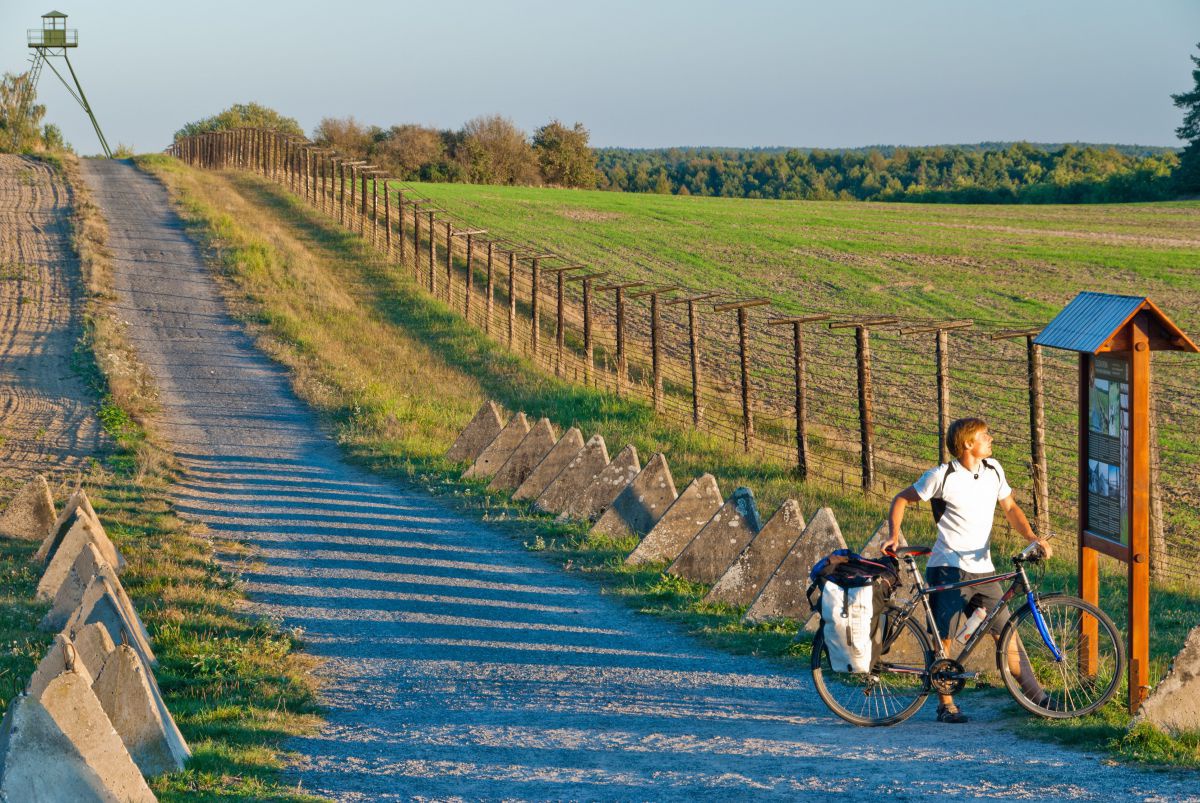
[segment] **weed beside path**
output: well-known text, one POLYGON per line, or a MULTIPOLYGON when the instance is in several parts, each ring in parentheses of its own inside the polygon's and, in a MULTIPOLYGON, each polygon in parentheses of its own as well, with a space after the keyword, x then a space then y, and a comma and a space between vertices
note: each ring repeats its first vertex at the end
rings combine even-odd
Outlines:
MULTIPOLYGON (((738 623, 739 610, 701 605, 702 589, 661 575, 659 567, 628 569, 620 562, 633 544, 593 538, 581 526, 556 523, 486 492, 479 483, 462 482, 440 456, 484 398, 495 398, 509 408, 603 434, 611 447, 633 442, 645 460, 654 451, 666 452, 679 487, 704 470, 714 473, 727 493, 740 484, 753 488, 766 515, 786 497, 796 496, 808 516, 822 504, 833 507, 851 544, 862 544, 884 513, 859 497, 820 487, 799 485, 782 469, 759 465, 714 438, 661 425, 645 405, 554 380, 469 328, 440 302, 430 301, 395 269, 361 246, 358 238, 332 227, 294 197, 251 175, 194 171, 167 157, 142 157, 138 164, 159 176, 172 191, 193 234, 204 244, 226 283, 231 304, 257 336, 260 347, 291 370, 295 391, 321 413, 348 454, 377 471, 413 482, 513 533, 569 569, 584 571, 636 607, 672 619, 720 648, 774 657, 803 672, 804 645, 793 645, 794 623, 746 628, 738 623)), ((1155 650, 1160 662, 1177 648, 1186 632, 1188 599, 1166 596, 1162 606, 1182 613, 1156 634, 1155 650)), ((1105 730, 1100 719, 1089 743, 1139 757, 1120 737, 1119 724, 1105 730)), ((1056 566, 1046 581, 1047 588, 1070 585, 1066 567, 1056 566)), ((1179 763, 1178 756, 1159 750, 1149 760, 1179 763)), ((913 523, 916 537, 930 536, 929 522, 913 523)), ((1108 598, 1105 606, 1116 613, 1122 601, 1108 598)))

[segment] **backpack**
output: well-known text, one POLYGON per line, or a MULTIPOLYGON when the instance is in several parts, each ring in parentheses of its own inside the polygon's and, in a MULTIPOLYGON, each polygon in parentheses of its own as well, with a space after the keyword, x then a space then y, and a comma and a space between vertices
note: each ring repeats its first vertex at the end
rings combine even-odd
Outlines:
POLYGON ((867 559, 847 549, 835 551, 818 562, 810 572, 811 584, 808 590, 808 600, 814 611, 821 614, 823 635, 833 670, 855 673, 868 672, 879 654, 882 640, 880 618, 892 593, 899 584, 898 562, 892 557, 882 556, 877 560, 867 559))
MULTIPOLYGON (((945 484, 949 474, 955 472, 955 461, 948 462, 948 467, 939 486, 938 491, 929 499, 935 525, 939 522, 947 507, 947 505, 943 497, 945 484)), ((981 460, 984 469, 990 469, 996 473, 999 479, 999 470, 986 459, 981 460)))

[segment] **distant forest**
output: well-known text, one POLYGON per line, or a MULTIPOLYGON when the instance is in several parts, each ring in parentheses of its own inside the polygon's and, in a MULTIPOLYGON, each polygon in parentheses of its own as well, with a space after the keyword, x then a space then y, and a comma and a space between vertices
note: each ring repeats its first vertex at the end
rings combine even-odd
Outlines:
POLYGON ((612 190, 746 198, 981 203, 1065 203, 1164 200, 1175 196, 1178 190, 1171 177, 1180 162, 1175 149, 1121 145, 1037 144, 1019 142, 917 147, 884 146, 850 149, 723 148, 595 149, 599 187, 612 190))

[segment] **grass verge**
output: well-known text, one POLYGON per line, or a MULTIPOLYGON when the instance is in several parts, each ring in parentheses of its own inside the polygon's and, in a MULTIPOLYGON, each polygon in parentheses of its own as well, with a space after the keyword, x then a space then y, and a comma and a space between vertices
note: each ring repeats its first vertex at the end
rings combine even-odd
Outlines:
MULTIPOLYGON (((224 281, 233 308, 254 331, 262 349, 291 369, 295 391, 323 415, 348 455, 376 471, 412 482, 495 524, 568 569, 585 573, 636 608, 668 619, 719 648, 786 661, 799 672, 808 646, 794 641, 795 623, 741 626, 739 608, 703 605, 703 587, 663 575, 660 567, 627 568, 622 561, 634 542, 591 537, 582 525, 558 523, 486 491, 481 483, 458 480, 459 468, 440 456, 484 399, 494 398, 509 408, 603 435, 611 446, 633 443, 644 458, 656 451, 666 452, 679 485, 705 470, 715 475, 726 492, 741 484, 753 488, 765 514, 790 495, 810 514, 823 504, 833 508, 851 545, 862 545, 882 517, 884 510, 858 496, 818 485, 799 485, 785 468, 755 462, 730 445, 704 434, 667 427, 642 403, 554 379, 471 328, 441 302, 429 299, 398 270, 364 247, 357 236, 341 231, 286 192, 250 174, 195 171, 168 157, 147 156, 136 161, 167 184, 193 234, 203 244, 224 281)), ((1193 599, 1165 592, 1156 598, 1155 654, 1160 672, 1197 618, 1193 599)), ((1126 754, 1112 735, 1083 724, 1078 732, 1092 733, 1088 747, 1105 747, 1139 760, 1178 764, 1187 744, 1176 739, 1171 749, 1126 754)), ((1069 589, 1073 580, 1066 562, 1052 564, 1043 587, 1069 589)), ((1117 584, 1107 582, 1105 606, 1118 620, 1122 605, 1117 584)), ((928 516, 908 528, 915 538, 931 536, 928 516)), ((1054 730, 1034 725, 1028 731, 1056 738, 1054 730)), ((1115 705, 1102 716, 1122 720, 1115 705)))
MULTIPOLYGON (((81 266, 85 295, 83 332, 77 348, 75 368, 86 377, 98 401, 96 412, 111 445, 80 478, 107 530, 129 561, 123 580, 151 634, 160 663, 156 675, 169 707, 194 753, 185 770, 150 780, 160 801, 316 800, 279 782, 280 742, 290 735, 310 733, 319 722, 309 668, 313 660, 297 652, 298 636, 268 621, 254 620, 239 612, 243 601, 233 575, 216 561, 216 544, 200 529, 175 516, 168 501, 171 457, 154 425, 155 400, 152 383, 124 338, 120 319, 113 308, 105 221, 90 196, 74 156, 65 156, 62 167, 73 196, 72 239, 81 266)), ((31 602, 39 571, 29 561, 37 544, 0 542, 0 575, 3 579, 0 637, 7 648, 0 657, 0 689, 5 705, 23 686, 51 638, 35 629, 47 606, 31 602)), ((238 545, 220 545, 236 554, 238 545)))

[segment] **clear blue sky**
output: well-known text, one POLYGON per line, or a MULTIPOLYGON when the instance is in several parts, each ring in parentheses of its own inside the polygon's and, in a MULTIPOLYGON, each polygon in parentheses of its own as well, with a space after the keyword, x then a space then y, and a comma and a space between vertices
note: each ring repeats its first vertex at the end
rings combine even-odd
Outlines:
MULTIPOLYGON (((842 146, 959 143, 987 140, 1080 141, 1173 145, 1180 115, 1167 96, 1187 88, 1200 31, 1200 2, 1193 0, 840 0, 836 2, 675 0, 514 0, 287 2, 272 0, 61 0, 82 44, 71 58, 111 145, 123 142, 143 151, 163 148, 181 124, 252 99, 296 118, 308 133, 323 116, 353 116, 371 125, 411 122, 454 128, 480 113, 502 113, 529 131, 553 118, 586 124, 597 146, 750 145, 842 146)), ((0 5, 0 70, 24 69, 26 28, 40 28, 40 16, 60 0, 1 0, 0 5)), ((99 150, 86 119, 48 72, 42 78, 40 99, 80 153, 99 150)))

